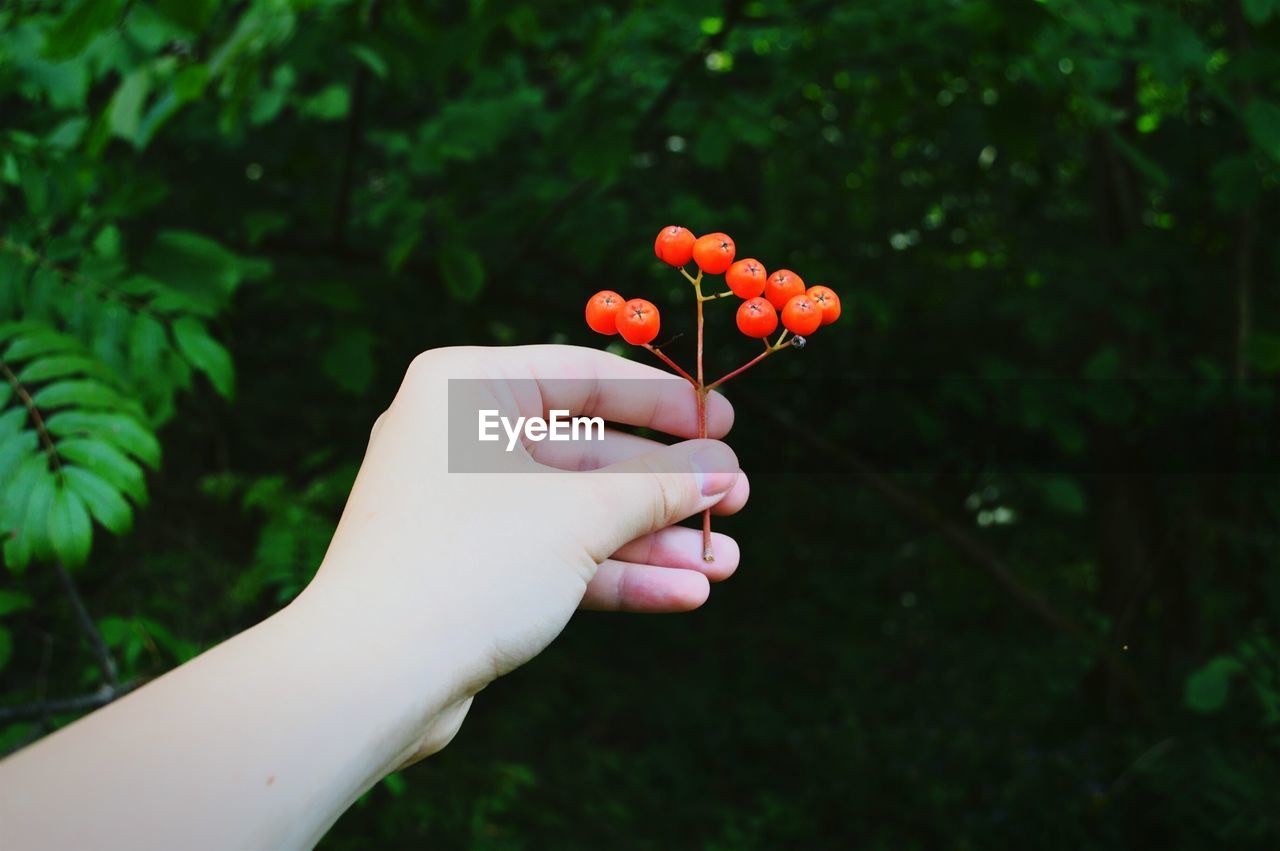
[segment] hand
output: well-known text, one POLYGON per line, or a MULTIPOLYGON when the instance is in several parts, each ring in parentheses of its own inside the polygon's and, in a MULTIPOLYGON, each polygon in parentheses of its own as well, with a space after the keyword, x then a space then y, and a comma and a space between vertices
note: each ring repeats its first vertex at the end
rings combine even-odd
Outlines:
MULTIPOLYGON (((729 447, 716 440, 692 440, 670 446, 630 434, 608 430, 605 441, 522 444, 509 453, 494 447, 498 473, 449 473, 448 445, 449 379, 467 378, 468 406, 499 409, 507 416, 544 416, 553 408, 691 438, 697 433, 693 388, 681 378, 602 352, 563 345, 498 349, 469 348, 433 350, 414 360, 392 405, 376 422, 365 459, 322 567, 298 605, 327 606, 357 634, 383 636, 390 653, 448 655, 458 687, 452 710, 434 718, 407 758, 410 762, 445 745, 456 730, 476 690, 533 657, 557 636, 576 608, 655 612, 685 611, 700 606, 709 595, 708 581, 726 578, 738 564, 738 548, 730 537, 715 534, 716 562, 702 561, 700 531, 671 525, 710 506, 723 515, 741 509, 749 488, 729 447)), ((708 434, 721 438, 734 419, 728 401, 714 393, 709 400, 708 434)), ((439 663, 421 676, 440 676, 439 663)))

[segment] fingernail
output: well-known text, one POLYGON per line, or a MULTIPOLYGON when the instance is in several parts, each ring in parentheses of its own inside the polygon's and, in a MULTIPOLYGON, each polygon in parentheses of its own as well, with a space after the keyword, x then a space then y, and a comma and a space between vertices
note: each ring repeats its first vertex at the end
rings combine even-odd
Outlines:
POLYGON ((708 496, 724 493, 732 487, 738 476, 737 458, 728 447, 721 444, 699 450, 692 458, 692 465, 701 495, 708 496))

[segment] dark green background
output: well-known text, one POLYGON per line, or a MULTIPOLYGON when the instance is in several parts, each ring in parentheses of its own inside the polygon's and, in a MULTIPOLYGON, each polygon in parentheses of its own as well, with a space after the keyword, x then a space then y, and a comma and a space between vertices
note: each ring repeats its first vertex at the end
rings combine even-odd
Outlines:
MULTIPOLYGON (((1280 357, 1276 190, 1280 167, 1280 0, 1137 0, 577 3, 295 0, 9 1, 0 10, 0 321, 23 320, 0 335, 16 374, 52 351, 79 352, 72 368, 113 390, 45 394, 50 406, 128 414, 164 448, 157 470, 112 466, 108 492, 69 497, 18 413, 0 439, 31 473, 2 500, 8 570, 0 575, 0 692, 7 707, 94 691, 100 679, 52 567, 67 564, 129 681, 153 676, 271 612, 303 585, 321 556, 372 424, 414 353, 445 344, 602 343, 581 322, 586 296, 605 287, 659 303, 677 358, 690 358, 688 285, 652 256, 653 235, 667 223, 733 234, 741 252, 841 292, 845 318, 728 391, 739 410, 732 441, 754 479, 749 509, 719 526, 742 542, 742 567, 701 612, 686 617, 579 616, 549 652, 482 693, 454 745, 373 789, 330 833, 327 848, 416 843, 448 848, 1265 848, 1280 842, 1280 497, 1271 449, 1280 357)), ((756 350, 732 331, 730 304, 711 304, 709 372, 728 370, 756 350)), ((0 726, 5 751, 75 717, 57 713, 0 726)), ((123 449, 144 461, 147 433, 123 449)), ((24 410, 7 388, 0 410, 24 410)))

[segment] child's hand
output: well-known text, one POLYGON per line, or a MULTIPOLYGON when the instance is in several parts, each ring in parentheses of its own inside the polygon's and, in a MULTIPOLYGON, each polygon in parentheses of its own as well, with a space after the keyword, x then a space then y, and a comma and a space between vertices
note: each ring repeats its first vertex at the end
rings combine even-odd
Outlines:
MULTIPOLYGON (((448 467, 448 379, 484 379, 467 383, 468 406, 500 408, 505 415, 544 416, 554 408, 686 437, 697 435, 693 389, 684 379, 599 351, 560 345, 501 349, 443 349, 423 354, 412 363, 396 398, 375 425, 363 464, 320 572, 298 602, 332 613, 394 654, 423 654, 434 659, 420 674, 438 681, 446 658, 458 688, 458 711, 451 721, 430 731, 413 757, 441 748, 455 730, 472 695, 494 678, 529 660, 554 639, 577 608, 657 612, 685 611, 700 606, 709 595, 708 581, 726 578, 736 567, 739 551, 731 538, 717 534, 715 563, 703 563, 699 531, 671 525, 714 505, 719 513, 733 513, 744 505, 749 488, 729 447, 716 440, 692 440, 671 446, 611 430, 603 442, 540 443, 497 454, 500 473, 450 473, 448 467)), ((714 393, 709 401, 708 434, 721 438, 734 419, 729 402, 714 393)))

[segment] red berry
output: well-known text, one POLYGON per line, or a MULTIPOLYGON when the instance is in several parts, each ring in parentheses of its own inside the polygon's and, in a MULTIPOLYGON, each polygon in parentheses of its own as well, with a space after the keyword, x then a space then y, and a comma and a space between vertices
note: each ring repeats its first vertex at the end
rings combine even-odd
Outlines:
POLYGON ((822 326, 830 325, 838 319, 841 313, 841 303, 836 293, 828 287, 818 285, 811 287, 806 291, 806 295, 814 301, 822 312, 822 326))
POLYGON ((759 296, 763 293, 767 274, 763 265, 753 258, 735 261, 725 273, 726 284, 734 294, 743 299, 751 299, 759 296))
POLYGON ((803 295, 805 291, 803 280, 793 272, 787 269, 780 269, 769 276, 764 289, 764 295, 778 311, 782 311, 792 297, 799 295, 803 295))
POLYGON ((709 274, 720 274, 726 271, 733 261, 736 248, 732 239, 724 233, 717 232, 703 236, 697 239, 693 246, 692 256, 694 260, 702 271, 709 274))
POLYGON ((807 336, 815 332, 821 326, 823 316, 822 311, 814 301, 806 295, 801 294, 792 297, 786 304, 782 312, 782 323, 786 329, 799 336, 807 336))
POLYGON ((776 309, 766 299, 759 297, 754 297, 742 303, 738 309, 736 319, 739 330, 748 337, 757 338, 764 338, 773 333, 778 324, 778 317, 776 309))
POLYGON ((660 329, 660 319, 658 309, 650 302, 643 299, 633 299, 625 303, 617 315, 616 324, 617 330, 628 343, 635 345, 647 344, 657 337, 660 329))
POLYGON ((691 231, 685 228, 677 226, 669 226, 661 230, 655 241, 655 252, 657 257, 664 262, 676 267, 681 267, 689 263, 693 256, 695 238, 691 231))
POLYGON ((606 335, 612 335, 618 333, 616 325, 617 316, 625 301, 618 293, 612 291, 604 290, 593 295, 586 305, 585 315, 588 326, 595 332, 606 335))

